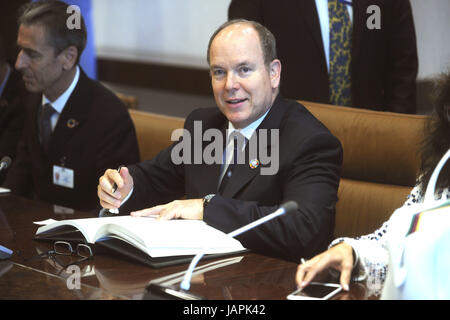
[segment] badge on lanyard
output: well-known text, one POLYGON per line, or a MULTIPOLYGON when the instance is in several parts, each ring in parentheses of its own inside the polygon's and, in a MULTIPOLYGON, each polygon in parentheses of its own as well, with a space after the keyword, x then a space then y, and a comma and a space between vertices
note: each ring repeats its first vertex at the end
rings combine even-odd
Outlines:
POLYGON ((74 171, 71 169, 54 165, 53 168, 53 184, 72 189, 74 188, 74 171))

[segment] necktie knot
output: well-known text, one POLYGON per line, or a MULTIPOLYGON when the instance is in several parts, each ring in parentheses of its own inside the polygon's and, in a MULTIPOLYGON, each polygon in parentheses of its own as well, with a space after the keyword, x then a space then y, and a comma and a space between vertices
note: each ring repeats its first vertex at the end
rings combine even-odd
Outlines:
POLYGON ((239 159, 239 163, 243 162, 242 161, 240 156, 243 150, 247 140, 239 131, 235 131, 231 134, 229 143, 233 143, 233 164, 237 164, 239 159))
POLYGON ((41 119, 46 118, 51 118, 52 115, 56 112, 55 110, 50 103, 45 103, 47 104, 42 105, 41 115, 41 119))

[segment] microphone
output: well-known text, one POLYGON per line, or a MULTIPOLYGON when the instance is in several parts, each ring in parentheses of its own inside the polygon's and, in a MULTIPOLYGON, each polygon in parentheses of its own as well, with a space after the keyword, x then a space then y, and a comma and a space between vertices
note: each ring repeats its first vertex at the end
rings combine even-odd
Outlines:
POLYGON ((0 171, 3 170, 7 169, 11 163, 12 161, 12 160, 9 156, 5 156, 1 159, 0 164, 0 171))
MULTIPOLYGON (((289 201, 284 204, 278 209, 272 213, 254 221, 227 234, 233 238, 254 228, 260 225, 281 215, 295 211, 298 209, 298 204, 294 201, 289 201)), ((194 269, 198 263, 204 255, 204 253, 198 253, 192 260, 190 264, 180 285, 180 288, 186 291, 190 290, 190 283, 194 269)))

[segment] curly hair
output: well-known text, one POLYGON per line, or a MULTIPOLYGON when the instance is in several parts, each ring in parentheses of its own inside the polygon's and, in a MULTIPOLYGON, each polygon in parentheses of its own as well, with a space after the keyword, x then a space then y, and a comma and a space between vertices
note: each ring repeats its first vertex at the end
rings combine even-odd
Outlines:
MULTIPOLYGON (((418 182, 422 187, 422 193, 425 192, 428 182, 432 174, 434 169, 441 158, 450 147, 450 71, 441 77, 437 84, 437 93, 434 98, 434 103, 435 109, 433 114, 425 129, 425 134, 421 148, 421 163, 420 174, 418 178, 418 182)), ((450 164, 447 163, 443 168, 438 179, 436 189, 442 189, 450 186, 450 164)))

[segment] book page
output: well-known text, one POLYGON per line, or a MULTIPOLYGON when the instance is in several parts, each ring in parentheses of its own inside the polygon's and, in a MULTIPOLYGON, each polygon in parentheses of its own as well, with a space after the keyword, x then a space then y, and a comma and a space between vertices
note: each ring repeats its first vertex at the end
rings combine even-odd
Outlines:
POLYGON ((109 224, 113 221, 116 223, 122 223, 119 221, 123 218, 127 218, 128 216, 123 217, 113 217, 97 218, 75 219, 58 221, 45 225, 37 229, 36 235, 42 235, 46 233, 51 234, 55 229, 64 227, 65 226, 71 226, 79 230, 83 235, 88 243, 95 243, 96 239, 95 235, 96 235, 98 229, 105 225, 109 224))
POLYGON ((134 217, 128 216, 105 227, 111 235, 115 235, 134 245, 148 254, 153 257, 157 257, 181 255, 194 255, 200 252, 208 254, 223 253, 246 250, 239 241, 214 228, 199 220, 177 220, 159 221, 151 218, 143 217, 134 217))
POLYGON ((94 243, 98 240, 107 237, 113 237, 129 243, 152 257, 158 257, 184 255, 194 255, 201 252, 207 254, 225 253, 241 251, 245 249, 238 240, 230 237, 221 231, 214 228, 199 220, 177 220, 159 221, 152 217, 115 216, 117 217, 112 217, 77 219, 59 221, 40 227, 37 231, 36 235, 50 235, 59 228, 66 226, 72 226, 78 229, 86 239, 88 243, 94 243))

